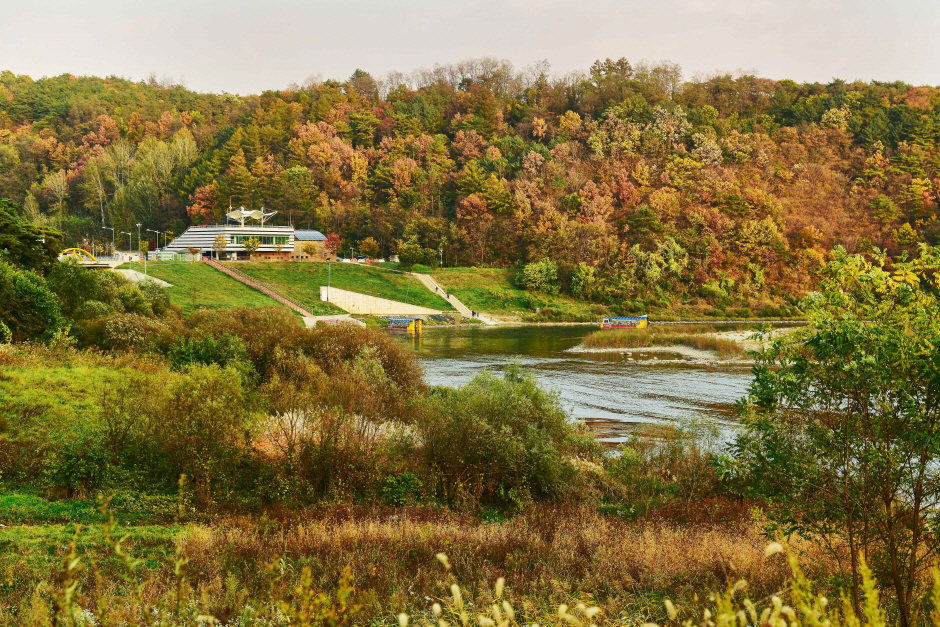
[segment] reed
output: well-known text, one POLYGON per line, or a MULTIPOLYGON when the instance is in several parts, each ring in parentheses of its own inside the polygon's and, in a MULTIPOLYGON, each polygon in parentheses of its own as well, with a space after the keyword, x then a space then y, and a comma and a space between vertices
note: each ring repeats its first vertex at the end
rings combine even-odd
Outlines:
POLYGON ((638 329, 618 329, 597 331, 586 336, 582 341, 583 347, 606 349, 623 348, 627 349, 663 346, 686 346, 700 350, 716 352, 721 360, 738 358, 746 354, 745 349, 736 342, 711 335, 716 328, 709 325, 676 325, 671 327, 638 329))

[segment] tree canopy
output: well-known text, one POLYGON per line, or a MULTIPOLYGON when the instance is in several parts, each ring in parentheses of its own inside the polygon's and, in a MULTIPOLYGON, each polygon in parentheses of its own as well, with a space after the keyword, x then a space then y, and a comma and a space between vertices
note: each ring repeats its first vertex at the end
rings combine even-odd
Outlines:
POLYGON ((67 75, 38 79, 0 72, 0 195, 21 204, 21 215, 35 225, 57 225, 69 246, 93 237, 110 241, 104 226, 126 231, 139 221, 150 229, 178 234, 190 224, 220 222, 230 204, 279 211, 272 221, 335 233, 352 248, 371 238, 385 257, 412 240, 424 250, 443 248, 444 264, 514 266, 549 259, 557 263, 562 290, 570 291, 575 270, 585 264, 595 280, 578 288, 580 297, 613 307, 648 307, 699 301, 717 313, 791 305, 814 285, 814 275, 835 245, 857 254, 883 249, 892 259, 939 239, 940 90, 897 82, 805 83, 747 75, 685 80, 678 65, 600 59, 586 72, 552 78, 546 63, 519 71, 508 62, 485 58, 377 78, 360 68, 346 81, 310 82, 256 95, 200 94, 175 85, 67 75))

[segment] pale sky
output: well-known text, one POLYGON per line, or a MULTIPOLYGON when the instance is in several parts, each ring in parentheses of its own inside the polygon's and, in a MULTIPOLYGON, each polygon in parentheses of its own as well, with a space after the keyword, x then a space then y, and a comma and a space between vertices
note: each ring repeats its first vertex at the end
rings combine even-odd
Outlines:
POLYGON ((835 77, 847 80, 901 80, 918 85, 940 86, 940 0, 480 0, 346 0, 338 3, 309 0, 164 0, 157 2, 126 0, 2 0, 0 8, 0 68, 36 78, 66 73, 103 76, 116 75, 139 81, 151 73, 183 81, 191 90, 245 94, 283 88, 312 76, 345 80, 358 67, 378 77, 390 70, 404 71, 481 56, 509 59, 519 68, 547 58, 554 74, 587 69, 596 58, 668 60, 681 64, 685 76, 742 70, 770 78, 828 82, 835 77))

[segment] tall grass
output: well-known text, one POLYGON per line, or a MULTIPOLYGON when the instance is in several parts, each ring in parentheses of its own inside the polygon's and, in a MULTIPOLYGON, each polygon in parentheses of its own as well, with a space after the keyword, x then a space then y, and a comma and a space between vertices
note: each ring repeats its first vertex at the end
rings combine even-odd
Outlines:
POLYGON ((745 349, 737 342, 707 334, 713 332, 718 328, 711 325, 677 325, 668 327, 650 327, 643 329, 616 329, 596 331, 583 338, 582 345, 588 348, 642 348, 660 346, 687 346, 699 350, 715 352, 723 360, 738 358, 746 354, 745 349))
MULTIPOLYGON (((515 624, 554 624, 558 606, 598 606, 602 611, 592 622, 601 625, 633 625, 665 617, 662 598, 692 605, 694 593, 723 588, 745 577, 755 598, 771 594, 786 587, 789 572, 784 561, 764 558, 765 543, 757 528, 675 527, 656 524, 632 525, 587 508, 539 508, 506 522, 482 523, 474 517, 435 509, 399 509, 331 507, 308 510, 294 519, 229 517, 210 525, 189 525, 174 542, 154 529, 115 548, 117 538, 128 531, 114 527, 77 536, 72 544, 60 535, 54 541, 63 548, 51 554, 35 541, 14 542, 0 561, 10 577, 0 589, 0 623, 28 625, 71 624, 67 617, 80 611, 97 620, 78 624, 122 624, 197 625, 196 615, 211 616, 224 625, 283 625, 277 614, 292 618, 291 624, 315 625, 390 624, 399 613, 407 613, 417 625, 435 624, 434 603, 449 608, 452 584, 461 584, 461 598, 475 626, 477 614, 488 614, 494 599, 493 582, 502 577, 506 598, 514 606, 515 624), (345 619, 299 621, 298 613, 317 598, 345 619), (451 569, 444 571, 434 557, 445 550, 451 569), (150 624, 141 619, 146 615, 164 617, 150 624)), ((806 541, 795 546, 814 567, 813 576, 825 578, 830 566, 821 550, 806 541)))

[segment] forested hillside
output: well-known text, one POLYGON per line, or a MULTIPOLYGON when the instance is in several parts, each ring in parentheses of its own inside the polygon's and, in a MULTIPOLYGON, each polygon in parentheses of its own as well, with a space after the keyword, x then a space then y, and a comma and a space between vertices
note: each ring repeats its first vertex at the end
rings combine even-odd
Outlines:
POLYGON ((344 83, 326 80, 250 96, 200 94, 175 85, 67 75, 36 80, 8 72, 0 73, 0 195, 17 201, 28 220, 61 228, 69 245, 88 235, 111 240, 103 226, 136 233, 136 226, 179 234, 189 224, 218 222, 229 204, 280 211, 276 219, 339 234, 344 244, 388 255, 405 242, 419 244, 430 263, 443 246, 445 264, 510 266, 547 259, 557 263, 561 289, 583 298, 639 309, 692 299, 757 305, 798 296, 813 284, 813 272, 835 245, 857 253, 878 247, 897 257, 922 242, 938 243, 940 89, 893 82, 808 84, 746 76, 684 81, 677 65, 598 61, 585 73, 554 79, 538 66, 518 73, 506 62, 484 59, 376 79, 360 70, 344 83))

